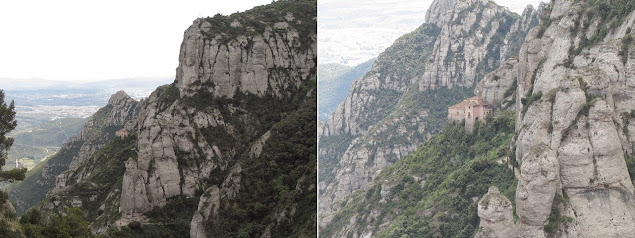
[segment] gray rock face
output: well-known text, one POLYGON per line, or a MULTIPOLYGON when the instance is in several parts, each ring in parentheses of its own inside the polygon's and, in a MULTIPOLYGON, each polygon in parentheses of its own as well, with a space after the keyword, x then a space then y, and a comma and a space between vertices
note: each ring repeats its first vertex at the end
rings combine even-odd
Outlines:
POLYGON ((484 100, 488 102, 491 107, 496 108, 500 110, 504 110, 508 109, 516 103, 513 99, 515 93, 517 80, 515 68, 518 63, 518 58, 510 58, 496 70, 486 75, 478 84, 475 90, 475 94, 482 96, 484 100))
POLYGON ((538 233, 531 237, 545 237, 544 233, 542 230, 544 225, 546 225, 551 211, 551 206, 557 190, 559 174, 558 165, 556 158, 556 153, 544 144, 537 144, 527 155, 523 157, 523 162, 520 169, 520 177, 516 192, 516 212, 519 217, 517 225, 518 233, 525 233, 525 230, 530 230, 538 233))
POLYGON ((486 195, 478 201, 478 214, 480 221, 479 230, 475 236, 475 238, 499 238, 512 237, 514 234, 514 229, 513 210, 511 202, 503 195, 499 191, 496 187, 490 187, 486 195))
MULTIPOLYGON (((477 85, 475 92, 476 95, 480 95, 493 107, 502 110, 508 110, 515 104, 515 97, 516 85, 518 81, 518 75, 517 71, 518 59, 517 55, 507 59, 500 58, 504 63, 498 68, 485 76, 477 85)), ((538 17, 544 6, 536 11, 530 4, 524 11, 520 20, 516 21, 512 27, 509 34, 507 34, 504 41, 510 43, 505 45, 501 51, 506 51, 515 52, 521 47, 525 37, 531 28, 538 25, 538 17)))
MULTIPOLYGON (((120 91, 110 97, 108 104, 93 116, 86 124, 80 132, 78 136, 71 138, 69 144, 80 142, 81 146, 76 156, 74 156, 67 170, 56 177, 56 185, 50 193, 54 194, 61 191, 70 186, 78 183, 83 179, 91 174, 95 167, 90 165, 93 161, 93 153, 109 142, 114 136, 116 130, 124 128, 127 122, 136 118, 139 111, 139 103, 126 94, 124 91, 120 91), (109 130, 104 130, 104 128, 112 128, 109 130), (108 133, 100 133, 104 131, 108 133)), ((65 145, 67 150, 71 149, 65 145)))
POLYGON ((214 112, 205 115, 206 119, 212 116, 212 120, 199 120, 200 124, 195 124, 190 117, 195 112, 172 104, 164 112, 158 108, 160 95, 170 88, 165 86, 156 91, 148 98, 147 103, 141 111, 138 120, 138 156, 137 160, 129 159, 126 163, 126 171, 123 178, 121 206, 122 216, 126 218, 134 217, 138 213, 146 212, 156 206, 160 207, 165 205, 167 198, 179 195, 193 196, 196 188, 196 180, 204 178, 215 168, 222 165, 213 162, 215 157, 226 158, 215 153, 211 145, 201 137, 194 141, 192 135, 198 134, 193 125, 205 128, 210 126, 210 121, 218 124, 214 118, 214 112), (185 154, 180 156, 184 159, 202 158, 200 165, 196 168, 179 169, 177 152, 185 154), (181 180, 182 178, 180 173, 191 178, 181 180), (195 150, 195 144, 199 146, 201 150, 195 150))
POLYGON ((227 44, 223 44, 221 35, 211 39, 203 36, 212 29, 211 24, 203 19, 197 19, 185 32, 179 59, 180 64, 177 70, 176 85, 182 95, 191 96, 202 88, 209 91, 216 97, 227 97, 231 98, 238 92, 264 96, 267 92, 279 96, 283 95, 285 88, 292 86, 299 86, 300 81, 274 80, 270 71, 275 68, 293 68, 289 77, 307 79, 316 63, 316 49, 314 45, 306 51, 299 51, 294 49, 300 40, 300 36, 297 30, 290 28, 287 22, 276 22, 273 27, 267 26, 263 33, 258 33, 241 35, 227 44), (205 86, 206 84, 213 85, 212 87, 205 86))
MULTIPOLYGON (((195 96, 202 93, 210 93, 215 98, 233 98, 237 93, 261 96, 268 94, 283 97, 289 87, 297 87, 314 76, 316 44, 312 44, 302 51, 290 43, 299 41, 298 31, 282 23, 275 23, 276 31, 267 26, 262 34, 252 34, 240 35, 225 44, 221 42, 222 37, 218 36, 211 38, 204 35, 214 27, 203 19, 197 19, 184 34, 184 41, 181 47, 180 61, 174 86, 164 86, 153 93, 148 99, 137 120, 138 148, 138 159, 126 161, 126 170, 123 180, 121 210, 124 218, 130 219, 157 206, 164 206, 167 198, 179 195, 194 196, 196 190, 201 188, 200 181, 209 177, 212 170, 227 170, 232 158, 239 152, 234 149, 222 151, 218 145, 199 136, 200 132, 195 128, 215 128, 222 127, 230 133, 237 130, 219 110, 199 110, 180 103, 180 99, 163 105, 161 101, 172 87, 176 87, 181 98, 195 96), (179 160, 197 160, 197 166, 181 166, 179 160), (281 68, 290 69, 288 74, 280 75, 276 70, 281 68)), ((251 146, 250 154, 254 156, 259 156, 262 146, 270 134, 265 134, 251 146)), ((237 111, 245 109, 236 107, 229 110, 237 111)), ((316 36, 312 34, 313 43, 316 36)))
POLYGON ((434 1, 428 9, 425 18, 425 22, 437 25, 442 25, 447 22, 448 22, 453 10, 455 5, 457 4, 457 0, 450 0, 448 1, 434 1))
MULTIPOLYGON (((354 81, 348 96, 319 131, 321 144, 319 149, 320 159, 328 158, 338 164, 330 177, 320 179, 320 226, 324 227, 329 223, 343 201, 354 191, 365 188, 371 184, 374 177, 380 171, 414 150, 438 128, 429 128, 430 108, 417 97, 424 92, 433 92, 438 89, 454 89, 458 91, 471 87, 487 73, 496 68, 505 60, 519 49, 520 44, 513 46, 511 41, 505 43, 504 38, 513 39, 512 35, 521 35, 521 41, 529 28, 537 23, 537 14, 532 10, 528 10, 518 22, 511 12, 489 1, 472 1, 468 0, 446 1, 434 1, 427 14, 427 21, 432 24, 424 26, 414 33, 418 40, 413 44, 412 35, 407 35, 396 41, 394 45, 379 56, 369 73, 361 79, 354 81), (398 50, 408 48, 408 44, 422 45, 421 61, 417 67, 421 70, 394 64, 405 53, 398 50), (324 141, 335 141, 335 146, 324 146, 324 141), (428 27, 436 30, 422 31, 428 27)), ((346 229, 358 229, 352 226, 346 229)))
MULTIPOLYGON (((84 142, 74 158, 68 170, 58 177, 57 186, 50 196, 60 198, 43 205, 43 209, 54 210, 71 206, 100 205, 100 210, 87 212, 94 231, 101 233, 114 226, 124 226, 134 221, 147 222, 146 212, 167 205, 169 199, 179 196, 188 199, 200 198, 197 211, 192 216, 190 236, 204 238, 210 219, 218 219, 218 206, 236 206, 237 196, 252 192, 239 189, 245 186, 243 179, 245 160, 261 158, 264 148, 270 148, 270 136, 282 134, 272 129, 290 114, 297 114, 317 96, 313 84, 316 79, 316 33, 310 31, 316 16, 294 16, 292 12, 284 12, 282 21, 266 22, 269 18, 253 22, 255 14, 233 15, 234 19, 220 16, 220 21, 229 20, 227 26, 213 25, 214 18, 197 19, 184 34, 175 83, 159 87, 141 103, 136 102, 122 92, 113 95, 108 106, 98 112, 76 139, 84 142), (102 171, 94 168, 102 157, 110 163, 103 166, 122 173, 104 182, 102 171), (92 192, 100 189, 106 192, 88 197, 76 197, 70 191, 92 192), (129 131, 127 139, 114 138, 115 131, 123 128, 129 131), (118 152, 116 156, 99 156, 103 148, 118 152), (99 136, 98 143, 84 143, 86 136, 99 136), (105 147, 108 143, 128 145, 126 149, 105 147), (202 196, 196 191, 205 191, 202 196)), ((284 207, 270 213, 277 221, 262 221, 268 231, 262 231, 263 235, 274 233, 295 216, 297 201, 284 201, 284 207)), ((304 174, 300 174, 295 190, 289 191, 297 197, 308 196, 317 189, 304 174)), ((279 11, 277 7, 265 11, 279 11)))
POLYGON ((218 216, 218 210, 222 200, 230 199, 234 198, 239 191, 240 185, 240 177, 241 167, 239 166, 233 168, 227 178, 220 187, 214 185, 208 188, 201 197, 199 201, 198 208, 193 217, 191 223, 190 237, 195 238, 202 238, 206 237, 204 230, 204 221, 208 219, 211 216, 218 216))
POLYGON ((516 225, 516 237, 545 237, 543 226, 547 224, 552 209, 557 209, 561 215, 559 226, 554 227, 549 235, 557 237, 629 237, 635 234, 635 200, 633 185, 625 159, 633 156, 633 143, 630 111, 635 110, 635 102, 632 97, 635 87, 631 79, 635 76, 633 50, 624 39, 627 29, 635 20, 635 12, 631 12, 615 24, 606 36, 592 43, 582 43, 601 28, 605 28, 597 17, 589 19, 586 13, 590 8, 577 1, 564 0, 550 2, 544 16, 550 22, 544 26, 532 29, 520 51, 517 63, 510 67, 503 67, 494 72, 504 82, 498 83, 490 77, 478 87, 487 99, 502 91, 501 86, 517 80, 515 108, 517 117, 516 157, 521 161, 521 178, 517 187, 516 202, 519 219, 516 225), (553 207, 554 194, 562 194, 564 205, 553 207), (588 21, 588 29, 575 30, 576 22, 588 21))
MULTIPOLYGON (((435 89, 437 87, 469 87, 480 80, 487 73, 495 69, 519 48, 518 42, 522 41, 528 29, 537 24, 537 17, 532 8, 527 9, 520 21, 515 20, 511 13, 507 9, 497 6, 494 2, 477 0, 469 1, 463 0, 456 3, 450 12, 444 13, 446 20, 440 21, 438 25, 442 28, 441 32, 435 43, 434 50, 422 76, 419 86, 420 91, 427 88, 435 89)), ((448 1, 442 1, 446 3, 432 3, 445 5, 448 1)))

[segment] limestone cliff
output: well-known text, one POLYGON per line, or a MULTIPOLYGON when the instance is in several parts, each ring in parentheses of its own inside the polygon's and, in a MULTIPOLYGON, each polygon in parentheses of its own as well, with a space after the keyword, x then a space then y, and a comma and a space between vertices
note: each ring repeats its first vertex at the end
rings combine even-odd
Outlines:
POLYGON ((191 237, 234 237, 239 236, 278 237, 315 234, 316 178, 316 53, 316 1, 278 1, 269 5, 257 7, 246 12, 198 19, 185 31, 174 83, 159 87, 139 105, 136 114, 127 114, 121 109, 118 115, 135 115, 122 121, 130 132, 129 136, 109 140, 107 145, 95 149, 87 159, 74 159, 69 169, 59 177, 57 187, 41 205, 46 210, 61 211, 70 206, 82 206, 96 233, 115 232, 111 227, 124 227, 123 232, 137 232, 125 226, 137 221, 148 229, 165 229, 169 232, 189 231, 191 237))
POLYGON ((496 187, 490 187, 486 195, 478 201, 478 215, 480 219, 480 230, 476 233, 475 238, 489 237, 503 238, 514 237, 513 229, 514 230, 513 212, 512 203, 503 195, 500 192, 496 187))
POLYGON ((477 82, 486 74, 500 65, 509 57, 517 54, 524 36, 530 28, 538 23, 536 11, 529 7, 521 17, 489 1, 462 0, 458 1, 434 1, 426 16, 428 22, 413 32, 402 37, 380 55, 369 73, 353 83, 349 95, 320 130, 320 168, 326 171, 320 178, 320 226, 327 226, 347 196, 353 192, 369 186, 378 172, 417 148, 419 144, 441 129, 447 117, 447 107, 471 95, 477 82))
MULTIPOLYGON (((515 158, 521 162, 521 174, 516 193, 516 212, 519 218, 516 224, 515 233, 517 237, 628 237, 635 233, 635 199, 632 179, 635 168, 633 161, 633 129, 632 122, 635 109, 633 76, 635 60, 632 56, 632 37, 631 28, 635 21, 635 4, 629 1, 589 1, 553 0, 543 12, 541 25, 530 31, 513 66, 498 71, 504 72, 511 77, 500 77, 504 85, 514 85, 516 93, 513 107, 516 112, 516 145, 515 158)), ((483 85, 484 91, 497 91, 491 81, 483 85)))
MULTIPOLYGON (((81 140, 92 135, 100 137, 101 140, 91 143, 83 143, 77 154, 72 160, 67 170, 56 177, 56 181, 55 186, 51 192, 53 193, 58 192, 70 186, 79 182, 84 178, 90 175, 95 170, 94 166, 95 162, 90 160, 95 158, 91 157, 93 153, 101 148, 109 141, 113 139, 117 130, 123 129, 127 122, 136 118, 139 112, 139 103, 126 94, 124 91, 120 91, 110 97, 107 106, 102 109, 104 111, 96 113, 92 120, 88 121, 84 129, 80 133, 77 138, 72 140, 81 140), (95 130, 96 126, 100 130, 95 130)), ((129 127, 131 123, 127 123, 129 127)))
POLYGON ((21 214, 44 198, 50 191, 59 191, 70 185, 78 182, 91 173, 94 168, 86 167, 82 167, 85 161, 89 161, 93 153, 108 143, 115 135, 115 131, 121 129, 125 126, 126 122, 135 118, 138 112, 139 103, 131 98, 124 91, 119 91, 110 98, 108 104, 93 115, 87 122, 82 130, 61 147, 60 151, 53 156, 44 163, 42 168, 38 173, 28 176, 25 180, 11 189, 10 194, 10 198, 17 204, 17 211, 21 214), (71 175, 67 170, 78 171, 71 175))

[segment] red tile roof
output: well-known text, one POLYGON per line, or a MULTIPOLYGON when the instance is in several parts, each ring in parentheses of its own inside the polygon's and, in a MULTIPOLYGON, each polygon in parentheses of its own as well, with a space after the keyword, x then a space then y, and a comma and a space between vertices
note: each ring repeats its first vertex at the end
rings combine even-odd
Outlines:
POLYGON ((488 106, 488 105, 483 99, 481 96, 477 96, 464 100, 459 103, 449 107, 451 109, 463 109, 466 105, 473 106, 477 106, 479 105, 484 106, 488 106))

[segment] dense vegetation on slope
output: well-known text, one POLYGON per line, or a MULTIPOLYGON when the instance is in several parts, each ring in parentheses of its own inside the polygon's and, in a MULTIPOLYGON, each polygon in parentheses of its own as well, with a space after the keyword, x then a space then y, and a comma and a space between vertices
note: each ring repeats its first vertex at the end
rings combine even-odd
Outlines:
MULTIPOLYGON (((317 0, 279 0, 267 5, 258 6, 244 12, 236 13, 226 16, 220 14, 204 19, 214 26, 209 32, 203 33, 211 39, 218 38, 225 43, 237 38, 237 36, 251 33, 254 34, 262 34, 266 27, 272 27, 274 23, 287 21, 288 16, 280 13, 292 12, 294 19, 288 21, 290 26, 298 30, 302 47, 309 47, 312 41, 311 37, 317 32, 317 26, 315 18, 317 11, 317 0), (240 26, 229 26, 233 22, 239 22, 240 26)), ((290 45, 296 45, 296 42, 289 42, 290 45)))
POLYGON ((19 132, 12 134, 16 144, 36 146, 59 146, 66 141, 77 134, 82 129, 88 118, 61 118, 43 123, 26 131, 23 129, 19 132))
POLYGON ((55 237, 78 237, 87 238, 94 237, 90 229, 90 223, 86 221, 82 218, 82 210, 79 208, 72 208, 67 210, 65 215, 46 215, 35 209, 31 210, 21 217, 19 221, 23 235, 19 235, 16 233, 8 237, 27 237, 32 238, 55 237))
POLYGON ((154 238, 158 237, 167 238, 190 238, 190 224, 193 214, 196 210, 198 203, 198 197, 188 198, 181 196, 179 197, 171 198, 164 207, 155 209, 145 214, 149 219, 148 223, 132 222, 128 226, 117 229, 111 229, 103 236, 115 238, 118 237, 124 238, 154 238))
MULTIPOLYGON (((513 202, 516 182, 511 170, 505 165, 500 165, 495 161, 502 157, 512 155, 509 147, 514 135, 514 124, 513 115, 505 114, 497 118, 487 118, 486 124, 478 123, 472 132, 466 132, 460 123, 449 123, 436 135, 424 143, 414 152, 383 171, 375 180, 375 184, 371 188, 354 193, 345 204, 329 226, 320 231, 324 237, 332 237, 352 220, 356 229, 352 232, 372 231, 375 237, 472 237, 478 227, 477 202, 480 197, 487 192, 488 186, 496 186, 513 202)), ((341 235, 354 235, 350 233, 341 235)))
MULTIPOLYGON (((412 32, 405 35, 396 40, 394 44, 388 48, 377 58, 373 65, 379 69, 380 77, 380 81, 385 81, 388 75, 394 79, 403 80, 407 80, 416 73, 424 71, 427 60, 432 52, 435 40, 440 32, 440 28, 434 25, 428 24, 424 24, 412 32)), ((320 155, 320 182, 324 182, 328 183, 334 178, 335 167, 355 136, 345 133, 327 137, 320 139, 320 151, 329 151, 329 153, 320 155)), ((359 117, 366 119, 360 122, 362 128, 366 128, 384 119, 392 112, 393 112, 403 93, 399 91, 382 88, 370 92, 375 100, 373 106, 365 109, 359 117)))
POLYGON ((425 69, 425 65, 428 61, 428 59, 433 50, 434 43, 442 28, 432 24, 423 24, 412 32, 404 35, 397 39, 394 44, 387 48, 379 57, 377 61, 377 66, 381 75, 379 79, 384 79, 388 76, 395 78, 402 78, 407 79, 416 76, 422 75, 425 69))
POLYGON ((114 137, 114 133, 118 128, 104 125, 112 109, 112 105, 107 105, 99 110, 91 117, 94 127, 84 136, 83 140, 77 140, 69 142, 54 155, 45 162, 39 164, 27 173, 26 179, 12 187, 10 192, 12 201, 16 204, 16 209, 19 214, 23 214, 31 207, 45 198, 46 194, 55 186, 55 177, 68 169, 73 157, 77 155, 82 145, 87 141, 100 141, 105 142, 114 137))
POLYGON ((243 163, 242 181, 240 190, 249 192, 243 193, 228 206, 221 205, 219 212, 223 216, 210 219, 206 229, 209 237, 255 237, 260 236, 270 222, 276 224, 271 231, 272 237, 314 237, 316 232, 316 201, 317 197, 315 188, 307 191, 301 188, 315 187, 316 182, 317 145, 316 124, 316 103, 314 99, 308 99, 297 111, 289 113, 279 122, 273 126, 271 136, 264 145, 261 156, 257 158, 247 157, 243 163))
MULTIPOLYGON (((82 208, 84 217, 95 224, 102 225, 111 223, 118 219, 120 215, 118 202, 122 177, 125 170, 124 164, 127 159, 137 159, 136 145, 138 140, 133 135, 125 138, 116 137, 107 144, 94 153, 90 162, 81 165, 93 167, 85 171, 93 171, 79 182, 52 196, 46 198, 43 202, 59 200, 62 207, 69 207, 74 203, 75 207, 80 200, 79 206, 82 208), (102 206, 102 201, 106 201, 102 206)), ((68 179, 76 180, 76 177, 72 176, 68 179)))
POLYGON ((360 78, 370 71, 370 70, 375 60, 374 58, 351 68, 345 68, 341 69, 333 64, 330 66, 325 66, 321 69, 318 65, 318 102, 318 119, 322 121, 326 121, 337 107, 341 103, 345 100, 347 96, 353 81, 360 78))
POLYGON ((22 214, 46 197, 47 192, 55 186, 55 178, 48 174, 59 174, 67 169, 72 160, 73 156, 77 154, 82 143, 78 141, 67 145, 68 147, 59 151, 44 163, 39 164, 27 173, 28 176, 21 182, 12 187, 10 192, 11 198, 16 205, 17 214, 22 214), (47 177, 43 177, 43 171, 46 165, 46 173, 47 177))

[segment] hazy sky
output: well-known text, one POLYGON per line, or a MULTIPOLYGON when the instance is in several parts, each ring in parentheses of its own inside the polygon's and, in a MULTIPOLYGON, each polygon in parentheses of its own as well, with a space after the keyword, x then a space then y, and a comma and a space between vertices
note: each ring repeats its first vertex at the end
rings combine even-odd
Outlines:
MULTIPOLYGON (((104 1, 66 0, 55 1, 44 0, 0 1, 0 85, 8 80, 23 79, 72 80, 76 81, 130 78, 159 78, 174 77, 184 30, 198 17, 212 16, 217 13, 228 14, 249 9, 258 5, 268 4, 272 0, 241 0, 221 1, 199 0, 163 1, 140 0, 131 1, 118 0, 104 1)), ((329 35, 344 42, 334 42, 340 46, 329 52, 337 54, 343 49, 353 51, 340 54, 378 54, 400 35, 408 32, 420 25, 431 0, 414 1, 410 0, 318 0, 320 11, 319 22, 320 32, 327 22, 333 32, 325 31, 317 37, 329 35), (343 34, 352 29, 359 31, 357 35, 343 34), (322 16, 322 11, 326 7, 331 15, 322 16), (356 7, 355 12, 343 8, 356 7), (374 42, 374 38, 381 39, 380 43, 374 42), (345 45, 353 42, 353 46, 345 45)), ((496 0, 500 3, 519 13, 527 3, 537 4, 540 0, 496 0)), ((326 49, 327 44, 319 40, 320 56, 328 56, 320 49, 326 49)))
POLYGON ((226 15, 239 11, 250 9, 255 6, 271 3, 271 0, 241 0, 221 1, 199 0, 161 1, 140 0, 130 1, 118 0, 100 1, 68 0, 50 1, 50 0, 1 1, 0 4, 0 78, 0 84, 10 79, 37 78, 52 80, 100 80, 137 77, 147 78, 162 77, 174 77, 183 33, 197 17, 214 16, 217 12, 226 15))
MULTIPOLYGON (((339 63, 354 66, 378 55, 394 42, 398 37, 415 29, 424 22, 426 10, 434 0, 318 0, 318 53, 319 63, 339 63)), ((494 0, 498 4, 507 7, 520 15, 528 3, 538 7, 540 0, 494 0)))

